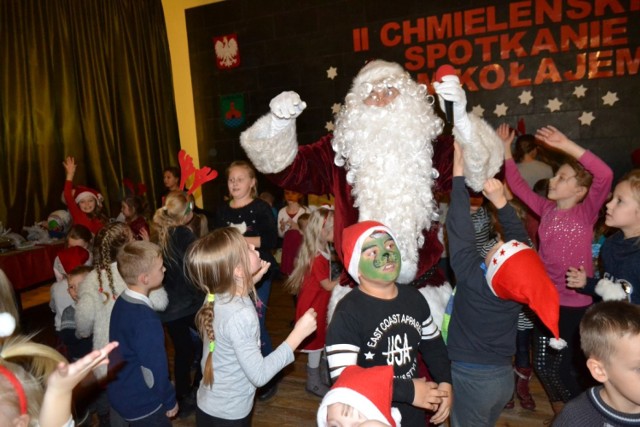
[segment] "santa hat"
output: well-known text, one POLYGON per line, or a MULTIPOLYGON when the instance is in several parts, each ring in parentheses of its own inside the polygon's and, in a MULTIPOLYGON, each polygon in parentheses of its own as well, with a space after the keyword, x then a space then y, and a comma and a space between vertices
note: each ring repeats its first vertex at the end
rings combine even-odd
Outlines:
POLYGON ((389 365, 364 368, 354 365, 345 368, 332 388, 325 396, 322 401, 317 414, 317 426, 326 427, 328 406, 335 403, 344 403, 354 408, 368 420, 375 420, 392 427, 400 426, 401 417, 399 412, 396 408, 392 408, 393 367, 389 365))
POLYGON ((103 197, 97 190, 87 187, 83 186, 76 186, 74 195, 75 197, 75 202, 78 203, 83 199, 87 197, 93 197, 98 205, 98 206, 102 205, 103 197))
POLYGON ((358 269, 362 246, 365 240, 377 231, 388 233, 395 241, 395 237, 389 228, 379 222, 370 220, 361 222, 351 225, 343 230, 342 248, 343 252, 344 264, 347 268, 348 272, 355 281, 359 284, 358 269))
POLYGON ((77 267, 85 264, 89 260, 90 256, 89 252, 81 246, 72 246, 64 249, 58 253, 58 257, 66 275, 73 271, 77 267))
POLYGON ((541 260, 535 250, 525 244, 512 239, 498 248, 487 266, 486 280, 492 292, 500 298, 526 304, 533 310, 553 334, 555 338, 551 339, 550 345, 554 348, 559 349, 566 347, 566 342, 559 338, 559 295, 553 283, 547 274, 541 260))
POLYGON ((353 82, 353 88, 356 88, 361 85, 367 83, 371 83, 371 84, 391 78, 400 78, 405 77, 407 73, 399 64, 382 60, 373 60, 365 65, 359 72, 353 82))

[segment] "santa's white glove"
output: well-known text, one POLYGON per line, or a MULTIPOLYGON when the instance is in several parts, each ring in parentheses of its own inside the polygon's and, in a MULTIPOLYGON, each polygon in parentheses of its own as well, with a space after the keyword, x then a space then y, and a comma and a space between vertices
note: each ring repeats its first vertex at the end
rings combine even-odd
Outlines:
POLYGON ((302 112, 306 108, 306 104, 295 91, 287 91, 281 93, 272 99, 269 104, 271 112, 271 134, 274 135, 292 123, 302 112))
POLYGON ((466 94, 460 83, 458 75, 446 75, 442 77, 442 82, 434 82, 433 85, 438 96, 439 104, 442 110, 445 111, 445 101, 449 101, 453 102, 453 124, 456 129, 464 139, 465 141, 469 141, 471 137, 471 124, 467 115, 466 106, 467 102, 466 98, 466 94))

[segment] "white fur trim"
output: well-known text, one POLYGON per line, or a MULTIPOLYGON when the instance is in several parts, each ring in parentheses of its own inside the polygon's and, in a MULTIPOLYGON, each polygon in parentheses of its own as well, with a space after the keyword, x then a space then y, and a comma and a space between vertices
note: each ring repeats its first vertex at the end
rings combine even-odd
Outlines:
POLYGON ((382 60, 373 60, 363 67, 353 81, 352 90, 358 87, 359 85, 368 83, 370 84, 374 84, 385 79, 399 78, 404 77, 407 73, 399 64, 382 60))
POLYGON ((0 313, 0 337, 8 337, 12 335, 15 330, 16 324, 16 320, 10 313, 6 312, 4 313, 0 313))
POLYGON ((475 191, 482 191, 484 182, 498 173, 503 162, 504 154, 504 147, 501 140, 493 128, 483 120, 473 114, 467 114, 471 125, 471 139, 467 140, 463 135, 454 128, 453 131, 455 138, 460 144, 463 150, 464 164, 464 174, 466 184, 475 191))
POLYGON ((453 291, 451 286, 448 282, 444 282, 441 286, 428 286, 418 289, 428 303, 434 323, 439 327, 443 324, 443 320, 446 307, 453 291))
POLYGON ((595 293, 600 296, 605 301, 627 300, 628 297, 621 285, 610 280, 602 278, 604 279, 599 280, 595 288, 595 293))
POLYGON ((240 135, 240 144, 257 170, 263 173, 276 173, 280 172, 288 166, 292 164, 297 154, 298 148, 296 136, 296 131, 295 120, 291 120, 290 125, 285 127, 279 132, 272 136, 272 114, 269 113, 259 119, 248 129, 240 135))
POLYGON ((335 403, 345 403, 357 410, 368 420, 374 420, 383 423, 387 426, 391 426, 389 422, 376 405, 363 395, 349 388, 343 387, 338 387, 330 390, 323 399, 317 414, 317 420, 318 426, 327 427, 327 414, 328 406, 335 403))
POLYGON ((486 280, 493 294, 498 297, 502 297, 494 291, 493 278, 497 272, 510 257, 524 250, 533 250, 525 244, 512 239, 511 241, 505 243, 498 248, 495 252, 490 263, 487 267, 486 280))
POLYGON ((337 305, 340 300, 351 291, 351 287, 347 286, 338 285, 333 288, 327 310, 327 325, 330 323, 334 312, 337 305))
POLYGON ((567 342, 563 339, 561 339, 551 338, 549 342, 549 346, 557 350, 561 350, 566 347, 567 347, 567 342))

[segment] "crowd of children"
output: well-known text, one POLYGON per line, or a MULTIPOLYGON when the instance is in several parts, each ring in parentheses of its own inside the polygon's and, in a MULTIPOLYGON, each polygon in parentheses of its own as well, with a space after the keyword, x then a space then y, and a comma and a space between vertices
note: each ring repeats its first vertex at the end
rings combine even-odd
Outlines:
POLYGON ((77 165, 73 156, 65 159, 64 199, 74 223, 53 266, 55 277, 50 300, 60 352, 35 343, 13 331, 20 320, 6 276, 0 272, 2 308, 0 335, 0 421, 20 425, 71 425, 72 391, 77 384, 91 399, 75 406, 75 419, 94 411, 102 425, 169 426, 171 418, 195 413, 198 426, 250 426, 254 397, 266 399, 276 394, 278 373, 293 360, 296 349, 307 353, 307 391, 324 398, 318 410, 318 425, 352 425, 421 426, 449 422, 452 427, 495 425, 503 409, 513 407, 514 388, 524 409, 536 408, 527 388, 531 375, 529 330, 533 330, 533 368, 549 397, 557 426, 640 425, 639 371, 640 349, 640 168, 620 178, 608 203, 614 172, 600 159, 552 126, 541 127, 534 136, 519 138, 512 158, 515 131, 503 124, 496 131, 504 145, 505 182, 492 178, 485 181, 482 193, 473 197, 465 185, 463 150, 454 142, 452 191, 444 229, 455 288, 442 325, 433 320, 428 302, 415 288, 396 284, 403 264, 394 230, 377 221, 363 221, 343 229, 341 253, 345 271, 357 285, 342 298, 329 318, 329 299, 339 282, 331 252, 334 212, 327 207, 310 210, 301 203, 303 194, 284 189, 285 205, 276 219, 270 205, 257 197, 257 174, 249 162, 235 161, 227 168, 228 201, 218 207, 211 233, 205 217, 196 215, 193 196, 184 192, 184 179, 174 167, 164 170, 165 193, 149 227, 143 197, 129 196, 122 199, 122 221, 109 221, 102 207, 102 196, 91 188, 72 185, 77 165), (289 336, 274 350, 265 322, 272 283, 279 271, 273 255, 282 237, 284 285, 297 296, 295 324, 289 336), (604 224, 613 231, 601 244, 597 272, 592 257, 593 228, 604 205, 604 224), (565 156, 556 169, 536 160, 540 143, 565 156), (164 328, 174 348, 173 384, 165 350, 164 328), (549 184, 544 195, 532 189, 542 182, 549 184), (35 361, 24 366, 16 360, 26 357, 35 361), (325 362, 331 381, 320 375, 325 362), (430 378, 421 377, 425 364, 430 378))

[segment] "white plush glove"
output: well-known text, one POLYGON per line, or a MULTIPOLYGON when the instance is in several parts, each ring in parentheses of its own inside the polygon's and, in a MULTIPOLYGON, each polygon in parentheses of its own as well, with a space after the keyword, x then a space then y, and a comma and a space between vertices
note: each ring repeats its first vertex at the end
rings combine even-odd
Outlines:
POLYGON ((272 136, 286 127, 299 116, 306 107, 306 103, 302 101, 300 97, 296 92, 291 91, 287 91, 281 93, 272 99, 269 104, 272 116, 271 126, 272 136))
POLYGON ((446 75, 442 77, 442 82, 434 82, 433 85, 438 96, 439 104, 442 110, 445 111, 445 101, 453 101, 453 125, 464 139, 467 141, 471 138, 471 124, 467 115, 466 108, 467 101, 465 92, 461 85, 457 75, 446 75))

